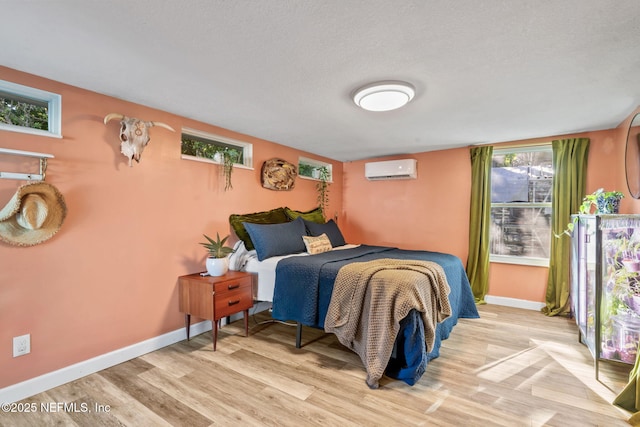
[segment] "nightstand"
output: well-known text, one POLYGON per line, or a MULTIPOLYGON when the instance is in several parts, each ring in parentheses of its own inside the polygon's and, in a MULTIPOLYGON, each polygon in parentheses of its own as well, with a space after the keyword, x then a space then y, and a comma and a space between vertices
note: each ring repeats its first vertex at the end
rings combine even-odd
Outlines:
POLYGON ((185 314, 185 326, 188 341, 190 336, 190 323, 191 315, 203 319, 212 320, 213 348, 215 352, 218 332, 218 323, 221 318, 243 311, 244 315, 245 336, 248 336, 248 311, 253 305, 253 285, 254 275, 250 273, 234 271, 228 271, 225 275, 217 277, 207 276, 201 276, 197 273, 179 277, 179 310, 185 314))

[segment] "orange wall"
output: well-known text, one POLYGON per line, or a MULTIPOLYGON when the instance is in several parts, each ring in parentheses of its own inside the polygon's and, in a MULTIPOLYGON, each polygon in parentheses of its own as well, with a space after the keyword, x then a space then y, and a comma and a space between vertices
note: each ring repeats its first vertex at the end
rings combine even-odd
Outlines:
POLYGON ((417 158, 418 180, 367 181, 364 175, 364 166, 367 161, 356 161, 344 164, 344 199, 345 221, 342 226, 348 242, 396 246, 409 249, 424 249, 452 253, 463 259, 467 258, 471 175, 469 164, 469 150, 465 148, 423 153, 403 157, 417 158))
MULTIPOLYGON (((58 188, 66 199, 68 214, 62 229, 51 240, 34 247, 18 247, 0 243, 0 388, 184 327, 184 316, 178 312, 177 276, 204 270, 205 249, 197 243, 204 240, 201 234, 230 233, 228 218, 231 213, 247 213, 285 206, 306 211, 316 206, 315 182, 299 178, 293 191, 277 192, 261 188, 260 167, 268 158, 279 157, 297 164, 299 154, 325 161, 330 160, 284 146, 193 121, 185 118, 0 67, 0 79, 62 94, 62 139, 0 131, 0 147, 53 154, 56 158, 50 160, 46 180, 58 188), (180 159, 180 129, 184 126, 254 143, 254 170, 236 168, 233 173, 233 189, 225 192, 219 166, 180 159), (112 111, 147 120, 163 121, 177 130, 176 134, 159 127, 151 129, 151 141, 143 154, 141 163, 129 168, 126 159, 119 151, 119 125, 115 122, 104 125, 102 119, 112 111), (12 358, 12 337, 31 333, 31 354, 12 358)), ((334 182, 330 188, 329 213, 342 211, 342 163, 333 161, 334 182)), ((22 182, 2 179, 0 183, 0 207, 5 205, 22 182)), ((10 172, 33 171, 24 158, 2 159, 1 165, 15 167, 10 172)))
MULTIPOLYGON (((69 212, 63 227, 53 239, 35 247, 21 248, 0 243, 0 388, 71 365, 183 327, 183 316, 177 310, 177 276, 204 269, 205 250, 199 245, 203 234, 229 233, 228 216, 232 213, 247 213, 283 206, 304 210, 316 207, 315 182, 298 178, 294 191, 275 192, 261 188, 259 173, 262 162, 276 156, 296 163, 299 155, 330 161, 304 152, 153 109, 0 67, 0 79, 62 94, 63 104, 63 139, 57 139, 0 131, 0 147, 55 154, 47 171, 47 181, 57 187, 65 197, 69 212), (180 159, 180 128, 184 126, 254 143, 254 170, 236 168, 233 174, 233 190, 225 192, 219 166, 180 159), (177 133, 154 127, 141 163, 129 168, 125 157, 120 154, 117 123, 102 124, 105 115, 112 112, 168 123, 177 133), (32 354, 12 358, 12 337, 31 333, 32 354)), ((333 161, 334 181, 330 188, 329 216, 336 214, 348 242, 391 245, 412 249, 426 249, 454 253, 466 263, 467 253, 471 172, 468 148, 412 154, 418 161, 418 180, 370 182, 364 179, 364 161, 343 163, 333 161)), ((626 191, 624 176, 624 140, 626 133, 625 122, 616 129, 577 135, 591 138, 587 191, 602 187, 626 191)), ((493 264, 490 277, 490 295, 543 302, 546 283, 546 268, 493 264)), ((0 207, 15 193, 19 181, 0 180, 0 207)), ((625 198, 622 203, 622 213, 640 212, 640 201, 625 198)), ((0 168, 34 166, 20 158, 0 160, 0 168)), ((517 143, 550 141, 552 137, 517 143)))
MULTIPOLYGON (((468 233, 471 171, 469 149, 464 148, 415 154, 399 157, 412 157, 418 159, 418 179, 402 181, 367 181, 364 177, 364 165, 368 160, 357 161, 344 164, 344 207, 346 221, 342 226, 349 241, 373 244, 380 244, 453 253, 461 258, 465 266, 468 253, 468 233)), ((587 193, 602 187, 608 190, 621 190, 627 195, 621 204, 621 213, 640 213, 640 201, 631 199, 627 191, 624 168, 624 154, 627 127, 633 114, 615 129, 602 131, 550 137, 504 143, 500 145, 531 144, 566 138, 581 137, 591 138, 587 177, 587 193)), ((543 302, 545 298, 548 268, 538 267, 491 263, 488 295, 538 302, 543 302)), ((397 156, 375 160, 392 159, 397 156)))

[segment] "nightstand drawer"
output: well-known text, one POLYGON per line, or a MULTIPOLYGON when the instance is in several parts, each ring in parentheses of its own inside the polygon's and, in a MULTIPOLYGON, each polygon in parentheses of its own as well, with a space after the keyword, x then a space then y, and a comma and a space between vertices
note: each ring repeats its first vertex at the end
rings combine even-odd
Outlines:
MULTIPOLYGON (((243 277, 235 279, 227 280, 221 282, 215 283, 215 291, 218 295, 238 290, 244 287, 252 288, 252 277, 243 277)), ((251 293, 251 288, 249 292, 251 293)))
POLYGON ((253 305, 253 301, 251 281, 249 280, 248 282, 238 287, 233 286, 233 289, 217 293, 215 297, 215 305, 214 316, 216 320, 226 316, 251 308, 253 305))

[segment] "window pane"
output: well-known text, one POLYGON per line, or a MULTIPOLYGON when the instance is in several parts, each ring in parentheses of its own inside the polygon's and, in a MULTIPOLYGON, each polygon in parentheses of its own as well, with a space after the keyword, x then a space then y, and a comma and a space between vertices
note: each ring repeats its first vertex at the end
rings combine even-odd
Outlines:
POLYGON ((491 245, 490 254, 497 255, 549 258, 550 236, 551 207, 491 207, 491 245))
POLYGON ((500 154, 494 155, 491 180, 492 192, 491 203, 530 202, 550 203, 553 178, 552 155, 550 150, 522 153, 500 154))
POLYGON ((549 146, 538 148, 524 148, 511 152, 500 150, 494 151, 491 180, 491 212, 490 251, 491 255, 510 256, 515 258, 520 257, 548 258, 551 238, 551 206, 553 183, 552 151, 549 146))
POLYGON ((6 94, 0 93, 0 123, 11 125, 43 130, 48 130, 49 115, 48 114, 48 103, 44 102, 33 101, 6 94))
POLYGON ((327 181, 332 181, 332 165, 329 163, 327 163, 316 160, 300 157, 298 163, 298 175, 308 177, 319 180, 323 173, 323 171, 326 175, 327 181))
POLYGON ((312 177, 315 169, 317 169, 317 168, 311 165, 302 163, 299 163, 298 168, 298 174, 301 176, 312 177))
POLYGON ((232 145, 217 141, 208 140, 189 135, 183 134, 182 136, 181 153, 182 154, 205 158, 217 161, 220 161, 216 154, 219 153, 223 154, 225 153, 231 157, 234 163, 240 164, 244 164, 243 151, 241 147, 236 147, 232 145))

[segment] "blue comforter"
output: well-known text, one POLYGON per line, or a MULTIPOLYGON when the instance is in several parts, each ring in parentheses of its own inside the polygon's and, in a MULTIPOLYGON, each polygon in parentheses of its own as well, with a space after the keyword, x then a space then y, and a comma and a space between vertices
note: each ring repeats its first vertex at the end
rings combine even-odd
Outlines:
POLYGON ((435 252, 404 250, 387 247, 362 245, 355 248, 331 251, 311 256, 286 258, 278 262, 273 300, 273 318, 284 321, 293 320, 303 325, 322 329, 330 301, 334 282, 340 268, 350 262, 364 262, 382 258, 407 259, 437 262, 444 269, 451 291, 449 297, 453 315, 437 325, 435 345, 428 354, 425 347, 424 329, 420 315, 414 309, 401 323, 401 328, 396 341, 396 349, 386 369, 386 375, 413 385, 424 373, 428 361, 439 356, 441 341, 447 338, 459 318, 478 318, 479 316, 465 271, 459 258, 453 255, 435 252))

